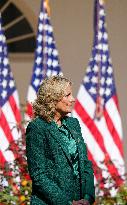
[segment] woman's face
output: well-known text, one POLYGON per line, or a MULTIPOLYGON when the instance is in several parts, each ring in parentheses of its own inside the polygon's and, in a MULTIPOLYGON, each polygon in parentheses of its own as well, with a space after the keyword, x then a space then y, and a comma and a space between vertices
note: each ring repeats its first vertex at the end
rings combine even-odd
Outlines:
POLYGON ((56 108, 57 113, 58 113, 62 114, 60 115, 63 116, 71 112, 73 103, 75 102, 75 100, 72 94, 72 88, 70 84, 69 83, 64 92, 64 97, 57 103, 56 108))

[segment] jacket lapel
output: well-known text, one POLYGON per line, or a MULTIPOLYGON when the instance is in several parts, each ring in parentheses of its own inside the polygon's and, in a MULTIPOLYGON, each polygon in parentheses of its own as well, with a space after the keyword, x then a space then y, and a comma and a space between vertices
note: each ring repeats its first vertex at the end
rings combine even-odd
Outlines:
POLYGON ((66 125, 68 129, 72 135, 75 140, 77 145, 79 144, 80 140, 79 134, 80 136, 81 134, 81 133, 76 131, 74 128, 75 127, 71 125, 73 125, 72 122, 73 124, 72 120, 69 120, 72 118, 65 118, 66 122, 66 125))
POLYGON ((85 160, 84 159, 84 157, 82 153, 82 145, 83 141, 81 139, 81 133, 76 131, 76 130, 72 128, 71 123, 70 126, 68 122, 68 128, 70 131, 70 132, 75 140, 76 142, 79 155, 79 161, 85 160))
POLYGON ((57 142, 62 148, 64 152, 64 153, 71 163, 72 164, 71 156, 70 156, 68 148, 67 143, 63 137, 62 133, 59 131, 57 125, 56 126, 55 122, 52 122, 48 124, 48 129, 51 135, 57 142))

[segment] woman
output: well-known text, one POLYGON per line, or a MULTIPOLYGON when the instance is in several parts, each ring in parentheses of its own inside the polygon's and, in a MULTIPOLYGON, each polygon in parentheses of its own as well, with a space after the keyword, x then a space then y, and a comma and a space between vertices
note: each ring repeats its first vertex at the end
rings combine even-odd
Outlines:
POLYGON ((32 188, 31 205, 88 205, 94 203, 94 183, 93 172, 91 164, 87 157, 86 145, 85 145, 83 140, 79 123, 76 118, 68 117, 67 114, 71 112, 71 109, 74 102, 74 99, 72 95, 72 91, 71 82, 67 79, 63 77, 59 76, 54 76, 44 80, 40 87, 35 101, 33 107, 35 117, 29 124, 26 131, 26 146, 28 166, 29 171, 32 181, 32 188))

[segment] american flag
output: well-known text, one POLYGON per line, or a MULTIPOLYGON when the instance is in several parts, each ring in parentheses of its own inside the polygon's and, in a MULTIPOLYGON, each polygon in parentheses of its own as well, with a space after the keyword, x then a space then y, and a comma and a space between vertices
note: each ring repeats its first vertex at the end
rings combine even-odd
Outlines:
POLYGON ((89 61, 85 76, 80 87, 72 114, 74 116, 78 118, 81 126, 83 136, 85 141, 88 147, 88 154, 94 165, 95 169, 95 181, 99 180, 102 176, 102 179, 108 177, 115 180, 117 184, 121 184, 123 182, 124 166, 123 152, 122 141, 122 131, 121 120, 120 116, 117 96, 114 77, 113 72, 112 62, 110 56, 108 40, 108 36, 106 22, 106 17, 104 1, 100 0, 95 0, 94 31, 94 39, 91 57, 89 61), (97 167, 101 167, 99 173, 97 171, 97 167))
POLYGON ((16 89, 14 79, 9 64, 8 56, 8 52, 6 42, 6 40, 2 26, 2 19, 0 14, 0 165, 4 165, 6 161, 7 162, 12 161, 15 159, 15 153, 12 151, 8 149, 12 141, 16 141, 21 137, 21 133, 18 131, 18 127, 21 121, 21 117, 20 113, 19 102, 18 94, 16 89))
POLYGON ((29 121, 32 116, 32 108, 31 103, 35 100, 37 91, 38 91, 40 84, 45 77, 50 77, 48 76, 62 74, 59 62, 58 56, 58 52, 56 48, 55 42, 53 34, 53 29, 50 22, 51 22, 50 16, 49 13, 48 1, 44 0, 43 0, 41 4, 41 8, 39 16, 38 25, 37 39, 36 44, 35 57, 33 71, 31 82, 29 86, 27 100, 26 120, 29 121))

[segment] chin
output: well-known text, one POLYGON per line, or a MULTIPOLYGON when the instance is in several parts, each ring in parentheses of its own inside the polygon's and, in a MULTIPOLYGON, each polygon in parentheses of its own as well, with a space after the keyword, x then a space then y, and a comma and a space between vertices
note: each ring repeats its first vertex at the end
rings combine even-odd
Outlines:
POLYGON ((72 110, 68 110, 66 114, 72 113, 71 112, 72 110))

